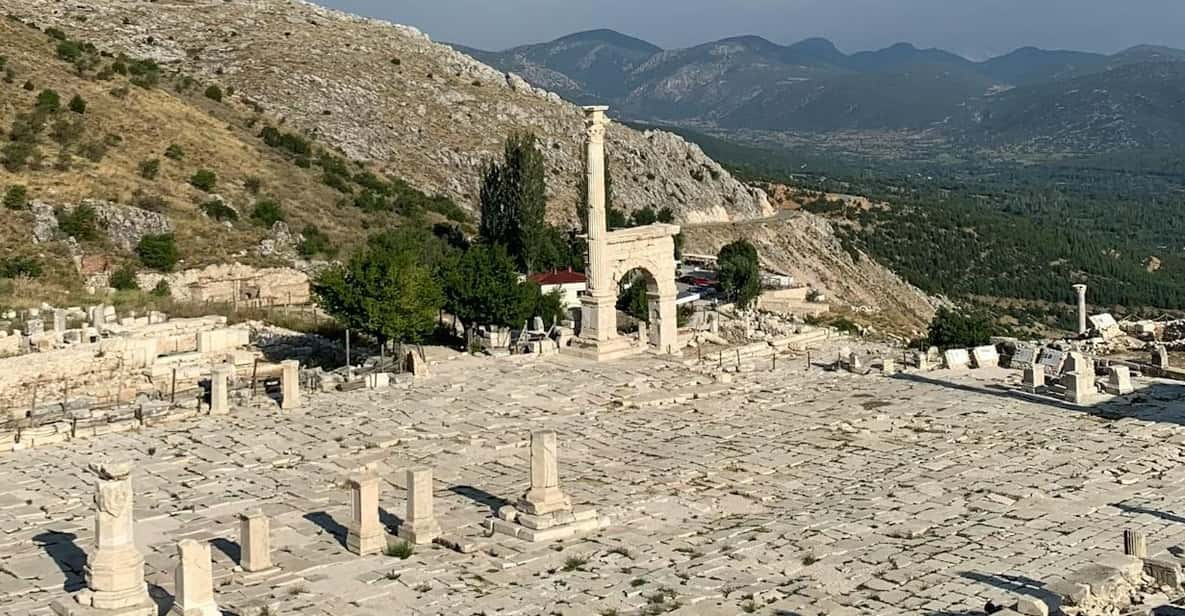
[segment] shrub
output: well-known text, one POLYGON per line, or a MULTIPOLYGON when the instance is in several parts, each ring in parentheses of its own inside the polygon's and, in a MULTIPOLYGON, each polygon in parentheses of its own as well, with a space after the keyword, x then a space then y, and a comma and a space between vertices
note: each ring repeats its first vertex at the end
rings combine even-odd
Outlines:
POLYGON ((35 105, 35 110, 45 113, 50 113, 58 111, 61 106, 61 102, 60 95, 55 91, 51 89, 45 89, 38 94, 35 105))
POLYGON ((87 103, 80 95, 76 94, 71 99, 68 104, 68 109, 73 112, 79 114, 85 113, 87 107, 87 103))
POLYGON ((75 143, 81 138, 85 131, 85 126, 80 118, 75 121, 71 121, 64 118, 60 118, 54 121, 50 131, 50 136, 54 141, 60 145, 65 146, 75 143))
POLYGON ((259 193, 262 187, 262 181, 259 177, 253 176, 246 179, 244 183, 245 189, 250 193, 254 195, 259 193))
POLYGON ((201 169, 194 173, 190 180, 190 184, 199 189, 206 192, 210 192, 214 190, 217 180, 217 176, 213 171, 206 169, 201 169))
POLYGON ((266 126, 261 131, 260 136, 268 146, 284 150, 299 157, 308 157, 312 152, 312 147, 310 142, 302 136, 292 133, 283 132, 271 126, 266 126))
POLYGON ((159 159, 150 159, 139 162, 139 168, 139 175, 143 178, 151 180, 155 179, 159 173, 160 165, 159 159))
POLYGON ((19 278, 23 277, 34 278, 40 277, 43 272, 42 264, 32 257, 12 256, 0 259, 0 278, 19 278))
POLYGON ((164 156, 169 159, 179 161, 184 158, 184 151, 179 145, 174 143, 169 145, 164 152, 164 156))
POLYGON ((158 235, 145 235, 139 242, 136 248, 137 255, 144 266, 160 271, 172 271, 179 258, 174 234, 160 234, 158 235))
POLYGON ((3 199, 3 203, 6 208, 15 210, 22 209, 27 205, 27 188, 22 185, 13 185, 8 188, 3 199))
POLYGON ((221 222, 228 221, 232 222, 238 220, 238 213, 232 208, 228 206, 222 201, 218 199, 211 199, 201 205, 202 211, 210 218, 221 222))
POLYGON ((414 551, 414 545, 406 541, 399 541, 399 542, 388 544, 384 549, 384 554, 388 556, 404 560, 413 555, 414 551))
POLYGON ((223 93, 220 87, 216 85, 210 85, 205 89, 204 96, 209 99, 213 100, 217 102, 221 102, 223 98, 223 93))
POLYGON ((133 194, 132 205, 138 208, 158 213, 166 211, 169 205, 167 200, 161 196, 156 194, 149 194, 137 189, 133 194))
POLYGON ((47 36, 54 39, 61 41, 68 40, 65 32, 58 28, 54 27, 47 27, 44 31, 47 36))
POLYGON ((68 62, 74 62, 82 56, 82 49, 75 41, 63 40, 58 43, 56 49, 56 53, 59 58, 68 62))
POLYGON ((327 234, 314 225, 305 225, 301 232, 302 240, 298 247, 299 252, 302 256, 311 257, 318 254, 322 254, 331 257, 335 255, 337 251, 327 234))
POLYGON ((3 155, 4 161, 4 166, 8 171, 13 172, 18 171, 24 167, 28 161, 36 155, 36 145, 27 141, 12 141, 4 146, 0 151, 3 155))
POLYGON ((31 91, 35 89, 35 86, 32 81, 27 80, 23 85, 22 88, 27 91, 31 91))
POLYGON ((87 159, 97 163, 102 160, 105 156, 109 149, 109 143, 105 140, 96 140, 84 144, 79 148, 79 153, 87 159))
POLYGON ((262 226, 270 228, 277 222, 286 220, 285 214, 279 203, 273 200, 265 200, 257 201, 250 216, 253 221, 262 226))
POLYGON ((139 289, 139 284, 136 275, 136 270, 128 265, 116 271, 111 275, 110 282, 110 286, 118 290, 126 291, 139 289))
POLYGON ((154 287, 151 291, 151 295, 158 297, 169 297, 171 294, 171 290, 167 282, 162 278, 154 287))
POLYGON ((84 203, 69 211, 62 209, 54 211, 57 219, 59 228, 63 233, 80 241, 93 241, 98 239, 100 230, 96 212, 92 206, 84 203))

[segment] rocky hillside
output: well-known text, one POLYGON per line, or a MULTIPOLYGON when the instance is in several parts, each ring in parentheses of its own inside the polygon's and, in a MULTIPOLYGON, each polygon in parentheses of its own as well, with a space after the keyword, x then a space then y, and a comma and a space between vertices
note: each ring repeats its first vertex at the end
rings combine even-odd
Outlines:
POLYGON ((805 212, 788 210, 770 219, 730 224, 709 224, 684 226, 686 249, 689 253, 714 254, 727 243, 743 238, 755 243, 764 267, 791 275, 798 281, 824 291, 828 302, 840 312, 857 315, 856 320, 876 326, 880 330, 915 336, 923 333, 935 309, 926 295, 860 251, 846 251, 828 220, 805 212))
MULTIPOLYGON (((463 207, 475 207, 480 166, 498 152, 504 138, 513 130, 531 130, 539 136, 546 152, 552 218, 570 218, 575 208, 581 160, 581 116, 577 107, 518 78, 495 70, 408 27, 364 19, 299 2, 280 0, 224 1, 56 0, 0 0, 0 9, 43 25, 53 25, 103 50, 151 59, 234 91, 231 102, 253 105, 265 120, 304 130, 355 159, 375 162, 381 171, 403 178, 424 192, 448 195, 463 207)), ((629 211, 647 205, 670 206, 681 220, 701 222, 759 217, 770 213, 764 194, 739 183, 697 147, 671 134, 613 127, 609 136, 616 205, 629 211)))

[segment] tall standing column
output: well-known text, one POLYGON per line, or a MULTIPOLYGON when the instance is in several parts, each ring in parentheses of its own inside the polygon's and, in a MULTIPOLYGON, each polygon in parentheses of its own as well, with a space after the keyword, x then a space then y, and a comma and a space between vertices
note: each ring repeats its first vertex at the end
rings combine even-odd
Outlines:
POLYGON ((612 291, 606 284, 608 277, 606 269, 606 236, 607 232, 606 213, 606 187, 604 139, 606 131, 607 120, 605 116, 608 107, 604 106, 584 106, 586 135, 585 144, 586 177, 588 208, 588 220, 587 225, 589 248, 588 277, 587 288, 592 295, 606 295, 612 291))
POLYGON ((97 508, 95 522, 95 551, 88 556, 85 573, 89 593, 77 595, 79 603, 101 610, 118 610, 120 615, 156 614, 156 609, 148 594, 144 576, 144 558, 136 546, 134 538, 133 494, 130 476, 131 467, 129 463, 91 465, 91 470, 99 477, 94 500, 97 508))
POLYGON ((1087 286, 1083 284, 1077 284, 1072 287, 1076 291, 1077 297, 1078 321, 1078 336, 1085 336, 1088 332, 1087 309, 1086 296, 1087 286))
POLYGON ((606 224, 606 187, 604 139, 608 120, 605 116, 606 106, 590 106, 584 108, 586 133, 585 138, 585 155, 588 208, 587 228, 588 232, 587 291, 582 298, 582 313, 580 338, 588 342, 603 343, 616 336, 616 289, 612 276, 606 224))

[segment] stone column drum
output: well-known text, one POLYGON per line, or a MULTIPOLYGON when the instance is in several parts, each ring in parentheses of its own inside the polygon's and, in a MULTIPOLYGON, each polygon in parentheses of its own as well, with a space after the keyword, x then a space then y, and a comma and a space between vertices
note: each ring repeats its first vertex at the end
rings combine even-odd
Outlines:
POLYGON ((289 360, 281 363, 281 409, 286 410, 293 409, 299 407, 301 403, 300 397, 299 372, 299 362, 294 360, 289 360))
POLYGON ((273 568, 270 556, 270 522, 268 517, 258 508, 240 515, 240 532, 239 536, 240 550, 240 565, 246 572, 256 572, 273 568))
POLYGON ((555 431, 539 431, 531 433, 530 470, 530 490, 519 500, 518 509, 528 514, 539 515, 572 509, 570 501, 560 490, 558 472, 558 439, 555 431))
POLYGON ((421 467, 406 470, 408 498, 406 516, 398 531, 398 536, 411 543, 419 545, 432 543, 441 533, 441 528, 434 514, 433 476, 430 468, 421 467))
POLYGON ((1086 336, 1088 329, 1087 305, 1086 298, 1087 286, 1083 284, 1077 284, 1073 286, 1077 296, 1078 328, 1078 336, 1086 336))
POLYGON ((350 478, 347 483, 351 493, 351 518, 348 526, 347 547, 350 551, 362 556, 379 553, 386 547, 386 536, 379 520, 379 482, 376 476, 368 474, 359 474, 350 478))
POLYGON ((177 543, 178 564, 175 570, 175 601, 170 612, 172 616, 222 616, 214 598, 211 553, 209 544, 186 538, 177 543))
POLYGON ((55 602, 52 607, 57 614, 64 616, 93 614, 100 609, 113 616, 156 616, 157 610, 148 593, 144 577, 144 558, 137 548, 134 539, 133 495, 130 477, 131 466, 127 463, 91 464, 90 469, 98 478, 94 500, 96 506, 95 529, 95 549, 88 556, 85 572, 87 589, 75 595, 76 605, 65 602, 55 602))

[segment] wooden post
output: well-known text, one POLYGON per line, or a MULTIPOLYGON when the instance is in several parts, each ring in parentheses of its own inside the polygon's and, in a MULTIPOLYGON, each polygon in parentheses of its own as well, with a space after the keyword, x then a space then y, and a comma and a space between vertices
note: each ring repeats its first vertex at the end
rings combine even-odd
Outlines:
POLYGON ((68 379, 63 379, 63 411, 68 410, 69 398, 69 386, 68 379))
POLYGON ((352 363, 351 362, 350 335, 350 331, 347 327, 345 331, 345 347, 347 374, 347 381, 350 379, 352 363))
POLYGON ((776 371, 776 364, 777 356, 776 352, 772 355, 771 372, 776 371))
POLYGON ((738 369, 740 368, 741 362, 740 352, 739 347, 735 350, 735 351, 738 369))
POLYGON ((177 369, 173 367, 172 372, 170 394, 170 404, 174 406, 176 399, 175 397, 176 391, 177 369))
POLYGON ((806 360, 807 358, 805 369, 809 371, 811 364, 811 353, 809 349, 807 351, 806 360))

